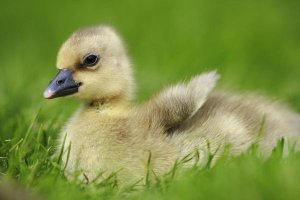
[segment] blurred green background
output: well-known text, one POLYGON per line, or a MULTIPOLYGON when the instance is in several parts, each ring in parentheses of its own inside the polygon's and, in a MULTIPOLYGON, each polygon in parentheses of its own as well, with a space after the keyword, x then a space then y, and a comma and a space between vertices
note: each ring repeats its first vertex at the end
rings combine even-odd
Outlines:
POLYGON ((294 108, 300 111, 300 0, 294 0, 193 0, 163 0, 141 1, 137 0, 119 1, 115 0, 39 1, 28 0, 22 1, 1 0, 0 7, 0 139, 6 139, 24 135, 27 129, 38 110, 42 108, 37 124, 43 124, 43 130, 48 131, 54 137, 64 123, 79 103, 65 99, 47 101, 42 98, 42 92, 56 72, 55 65, 57 51, 64 40, 75 30, 80 27, 98 24, 109 24, 115 27, 123 37, 135 68, 138 89, 137 102, 143 101, 162 88, 169 84, 188 79, 195 74, 212 69, 217 69, 222 77, 219 83, 218 88, 227 88, 241 91, 252 90, 287 101, 294 108))

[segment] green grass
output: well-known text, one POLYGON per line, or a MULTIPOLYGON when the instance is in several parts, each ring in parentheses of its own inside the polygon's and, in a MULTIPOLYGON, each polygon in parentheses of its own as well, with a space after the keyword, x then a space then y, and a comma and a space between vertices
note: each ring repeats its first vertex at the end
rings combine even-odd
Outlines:
POLYGON ((286 101, 296 110, 300 110, 299 76, 300 72, 300 0, 266 0, 240 1, 232 0, 224 1, 218 0, 214 1, 206 0, 140 1, 136 0, 126 1, 107 0, 99 1, 51 1, 43 2, 2 0, 0 8, 0 59, 0 175, 2 181, 12 180, 48 199, 118 199, 126 197, 130 199, 252 199, 299 199, 300 171, 300 155, 295 153, 284 159, 274 155, 269 161, 263 161, 250 151, 243 156, 221 160, 215 168, 202 170, 194 169, 185 173, 174 180, 168 177, 158 185, 147 185, 144 191, 133 191, 132 187, 126 191, 115 188, 113 178, 100 185, 93 184, 86 186, 70 183, 64 178, 56 163, 50 159, 55 149, 55 140, 60 129, 79 103, 66 99, 47 101, 42 99, 42 92, 56 72, 55 67, 56 53, 61 43, 76 29, 81 26, 104 23, 114 25, 123 36, 126 42, 135 67, 138 89, 137 102, 144 101, 167 84, 186 79, 198 73, 211 69, 217 69, 222 76, 218 87, 243 91, 254 90, 286 101))

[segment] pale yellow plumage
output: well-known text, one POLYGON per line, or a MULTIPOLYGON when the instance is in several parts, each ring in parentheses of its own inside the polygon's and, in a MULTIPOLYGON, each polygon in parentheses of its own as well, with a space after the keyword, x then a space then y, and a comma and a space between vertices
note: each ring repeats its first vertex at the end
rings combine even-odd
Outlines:
POLYGON ((239 95, 221 92, 212 92, 219 77, 216 72, 203 73, 193 78, 190 82, 167 88, 142 105, 135 106, 130 102, 133 98, 135 85, 133 77, 132 67, 121 39, 111 27, 102 26, 81 29, 76 32, 64 43, 59 52, 57 62, 58 69, 72 69, 74 81, 82 83, 78 93, 71 96, 83 100, 84 104, 73 116, 62 131, 60 147, 66 134, 63 161, 67 161, 68 146, 71 145, 70 155, 65 173, 71 178, 75 172, 80 172, 82 179, 91 181, 101 173, 100 180, 116 171, 120 182, 131 183, 141 179, 145 180, 148 168, 148 160, 151 151, 151 172, 157 176, 164 174, 173 167, 174 163, 192 152, 199 151, 201 160, 193 159, 183 167, 187 167, 204 162, 207 150, 215 155, 214 163, 227 144, 231 144, 231 154, 236 155, 246 150, 251 144, 257 140, 264 155, 269 155, 277 140, 283 137, 290 138, 298 135, 299 129, 300 117, 288 109, 258 96, 252 95, 239 95), (91 52, 100 54, 100 60, 98 64, 90 68, 82 69, 78 67, 84 55, 91 52), (263 124, 263 135, 258 138, 258 133, 263 124))

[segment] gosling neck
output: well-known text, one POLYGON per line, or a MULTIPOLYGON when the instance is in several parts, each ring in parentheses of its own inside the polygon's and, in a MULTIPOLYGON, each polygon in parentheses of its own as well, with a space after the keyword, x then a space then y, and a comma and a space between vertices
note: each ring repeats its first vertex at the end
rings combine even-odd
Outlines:
POLYGON ((103 98, 91 100, 86 102, 85 104, 87 108, 90 108, 98 110, 111 109, 123 107, 130 107, 131 103, 130 101, 120 97, 112 97, 108 98, 103 98))

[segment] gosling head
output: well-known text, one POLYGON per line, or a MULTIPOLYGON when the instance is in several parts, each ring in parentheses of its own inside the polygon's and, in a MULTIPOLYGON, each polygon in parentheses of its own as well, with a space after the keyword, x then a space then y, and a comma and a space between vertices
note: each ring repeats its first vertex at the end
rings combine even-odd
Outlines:
POLYGON ((125 47, 124 46, 121 39, 115 31, 111 27, 105 26, 97 26, 80 29, 71 35, 61 47, 57 57, 57 67, 59 71, 57 75, 52 81, 44 93, 44 97, 47 99, 51 99, 59 97, 68 96, 91 102, 93 101, 109 99, 113 99, 132 100, 134 83, 132 75, 132 71, 125 47))

